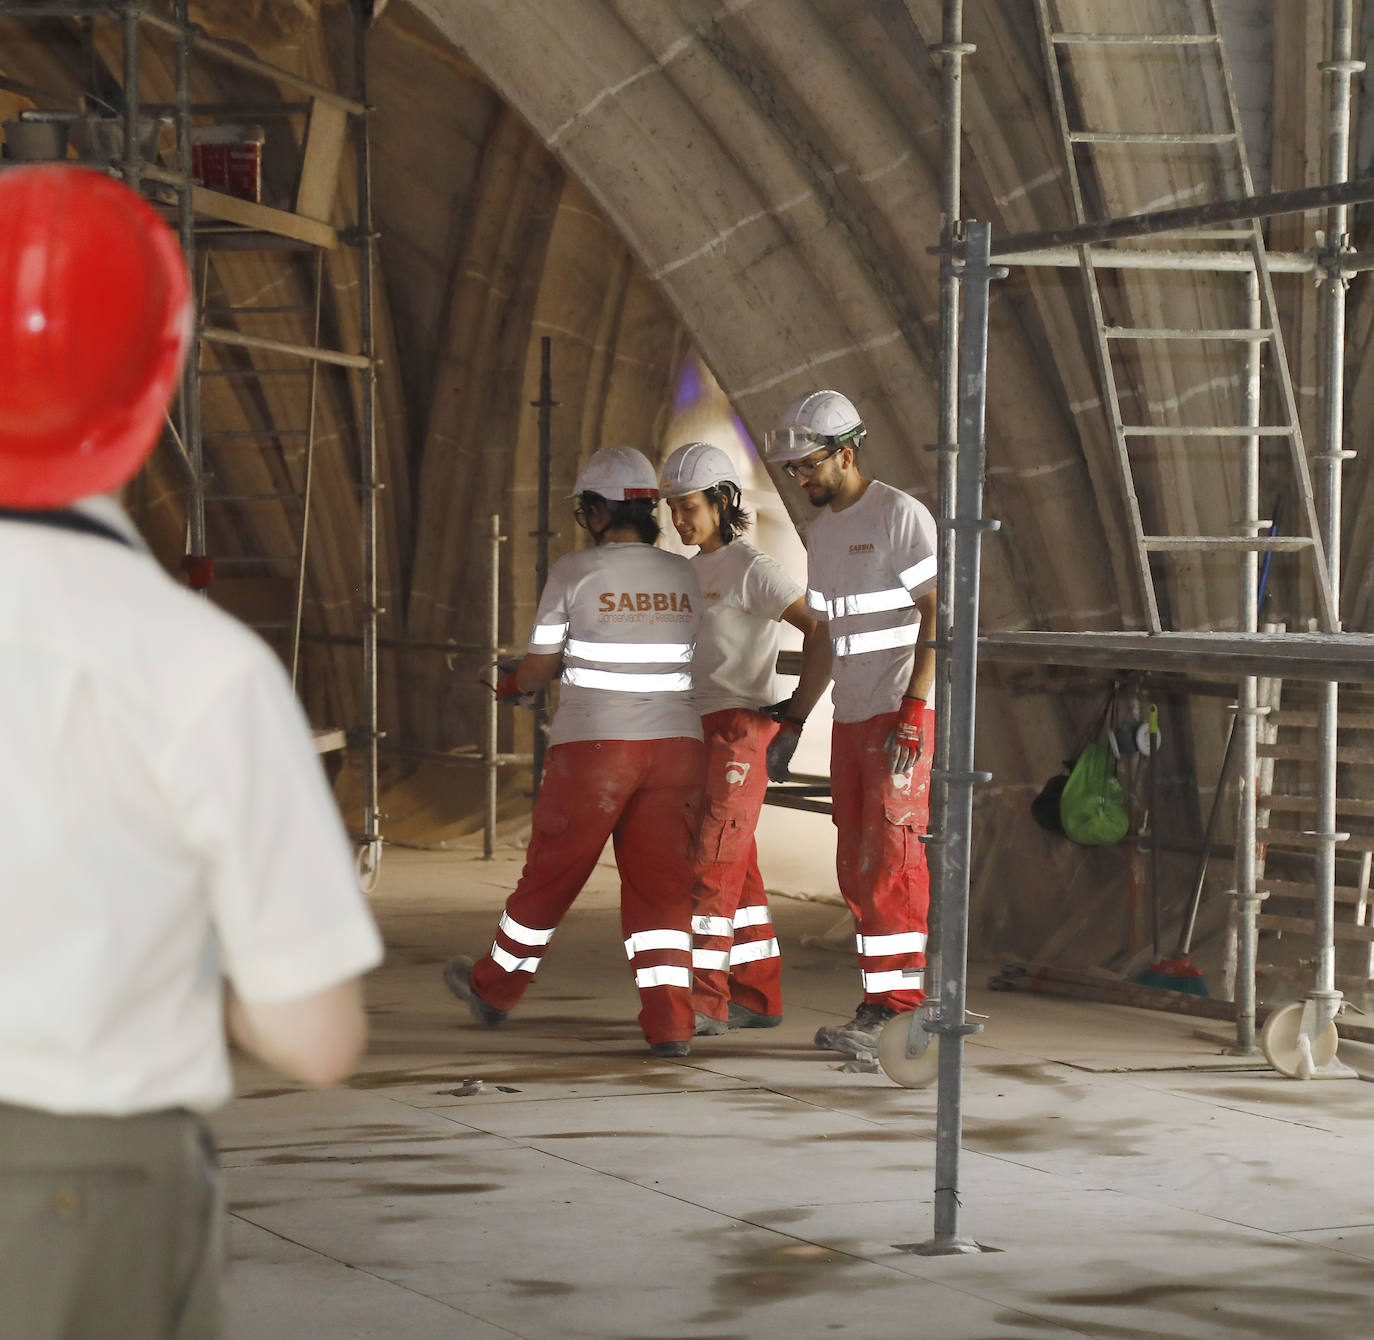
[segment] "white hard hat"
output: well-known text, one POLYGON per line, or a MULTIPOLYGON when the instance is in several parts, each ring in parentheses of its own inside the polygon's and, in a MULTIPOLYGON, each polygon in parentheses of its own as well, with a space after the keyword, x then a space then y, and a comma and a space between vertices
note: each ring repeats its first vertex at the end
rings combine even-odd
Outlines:
POLYGON ((586 492, 594 493, 609 501, 624 501, 638 499, 658 500, 657 479, 652 465, 640 451, 628 446, 602 447, 592 455, 579 473, 570 498, 575 498, 586 492))
POLYGON ((779 427, 765 435, 767 458, 771 463, 798 460, 826 447, 857 446, 867 431, 853 403, 839 392, 824 389, 811 392, 794 401, 781 416, 779 427))
POLYGON ((727 453, 714 445, 703 442, 692 442, 676 449, 665 462, 660 477, 661 496, 666 499, 676 498, 726 482, 731 483, 738 492, 743 490, 733 463, 727 453))

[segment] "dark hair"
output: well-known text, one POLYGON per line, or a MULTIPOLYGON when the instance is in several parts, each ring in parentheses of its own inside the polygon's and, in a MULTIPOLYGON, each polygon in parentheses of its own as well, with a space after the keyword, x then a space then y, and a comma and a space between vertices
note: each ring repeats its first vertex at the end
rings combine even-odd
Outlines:
POLYGON ((730 482, 722 481, 703 490, 703 494, 708 504, 717 507, 722 540, 728 544, 750 526, 752 518, 742 507, 740 491, 730 482))
POLYGON ((622 501, 610 500, 595 492, 583 492, 579 497, 579 503, 584 510, 596 505, 607 510, 610 519, 606 529, 629 526, 635 529, 644 544, 654 545, 659 537, 661 529, 655 512, 656 500, 647 498, 638 498, 622 501))

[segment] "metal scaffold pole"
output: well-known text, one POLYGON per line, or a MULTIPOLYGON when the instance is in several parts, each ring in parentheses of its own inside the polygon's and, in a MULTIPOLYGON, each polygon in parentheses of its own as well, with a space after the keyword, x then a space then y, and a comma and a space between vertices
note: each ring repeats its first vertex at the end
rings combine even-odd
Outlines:
MULTIPOLYGON (((186 538, 188 555, 201 560, 207 553, 200 372, 200 318, 197 312, 182 373, 179 421, 183 460, 186 476, 186 538)), ((181 180, 176 187, 179 239, 195 292, 196 246, 192 175, 190 61, 189 0, 176 0, 174 15, 177 24, 175 74, 175 118, 178 172, 181 180)))
MULTIPOLYGON (((937 444, 937 515, 944 517, 952 514, 955 482, 955 461, 959 405, 959 277, 949 249, 958 234, 961 190, 962 94, 963 59, 976 49, 962 40, 962 0, 944 0, 941 41, 929 49, 940 60, 942 76, 941 242, 940 281, 941 413, 937 444)), ((937 650, 950 646, 953 606, 953 566, 956 538, 952 529, 940 527, 937 543, 937 612, 935 634, 937 650)), ((948 657, 938 650, 933 707, 935 715, 934 769, 948 770, 950 689, 948 657)), ((943 851, 939 837, 946 829, 947 788, 932 786, 928 830, 936 838, 927 845, 933 890, 939 890, 943 851)), ((926 991, 931 997, 939 992, 940 964, 938 949, 928 957, 926 991)), ((930 905, 930 944, 937 947, 940 909, 937 896, 930 905)))
MULTIPOLYGON (((538 409, 538 477, 536 547, 536 596, 542 596, 548 575, 551 532, 550 525, 551 424, 551 410, 559 404, 552 398, 551 337, 545 336, 541 338, 541 363, 539 399, 531 404, 538 409)), ((538 694, 534 717, 533 742, 533 793, 537 799, 540 789, 549 718, 548 693, 547 688, 538 694)))
POLYGON ((377 510, 380 485, 377 475, 376 384, 373 306, 374 246, 370 162, 370 131, 367 107, 367 22, 360 6, 354 10, 355 97, 362 108, 355 125, 358 198, 357 233, 360 302, 360 353, 368 364, 361 374, 361 422, 360 497, 362 538, 362 722, 364 806, 360 870, 366 883, 375 881, 381 857, 378 799, 378 615, 377 510))
POLYGON ((950 688, 949 766, 931 774, 935 785, 947 790, 946 829, 935 836, 942 847, 939 890, 941 979, 938 1012, 923 1025, 939 1038, 934 1237, 910 1249, 922 1255, 964 1254, 982 1250, 976 1242, 959 1234, 959 1164, 962 1135, 962 1088, 965 1036, 981 1031, 981 1025, 967 1021, 966 989, 973 785, 990 777, 973 768, 981 550, 982 535, 998 526, 981 515, 986 464, 985 432, 989 283, 1008 274, 1004 267, 989 265, 990 227, 970 220, 965 229, 965 262, 960 272, 963 312, 960 332, 958 445, 952 514, 942 514, 939 524, 956 532, 952 595, 954 614, 948 655, 950 688))

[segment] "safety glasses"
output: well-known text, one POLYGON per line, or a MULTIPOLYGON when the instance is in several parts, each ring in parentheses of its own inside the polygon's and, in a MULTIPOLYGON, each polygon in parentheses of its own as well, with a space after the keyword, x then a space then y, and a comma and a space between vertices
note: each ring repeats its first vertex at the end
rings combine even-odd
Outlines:
POLYGON ((790 461, 783 464, 782 469, 791 478, 810 478, 822 464, 843 449, 842 445, 830 446, 819 459, 812 460, 790 461))

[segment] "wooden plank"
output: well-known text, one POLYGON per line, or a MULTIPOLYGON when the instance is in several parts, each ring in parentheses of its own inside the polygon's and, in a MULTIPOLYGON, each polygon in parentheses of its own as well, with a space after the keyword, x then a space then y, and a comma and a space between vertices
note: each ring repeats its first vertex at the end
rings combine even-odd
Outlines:
POLYGON ((195 213, 239 224, 254 230, 287 237, 323 248, 335 248, 338 240, 334 229, 318 221, 194 185, 191 192, 195 213))
POLYGON ((1249 674, 1287 679, 1374 683, 1374 635, 1342 633, 1175 633, 1097 632, 1071 633, 1037 632, 991 632, 978 638, 978 656, 984 660, 1101 667, 1107 669, 1137 669, 1215 675, 1230 679, 1249 674))
POLYGON ((316 100, 312 103, 295 203, 296 214, 328 224, 331 219, 337 195, 340 171, 348 132, 348 116, 343 108, 316 100))
MULTIPOLYGON (((1309 796, 1269 793, 1260 795, 1258 803, 1261 810, 1266 808, 1315 814, 1317 805, 1315 797, 1309 796)), ((1342 797, 1337 796, 1337 814, 1355 817, 1374 817, 1374 800, 1342 797)))
MULTIPOLYGON (((1298 830, 1282 829, 1265 826, 1256 830, 1257 840, 1271 846, 1313 848, 1317 847, 1319 839, 1313 834, 1298 830)), ((1374 835, 1352 833, 1335 847, 1337 856, 1349 853, 1374 851, 1374 835)))
MULTIPOLYGON (((1309 936, 1313 935, 1313 923, 1311 919, 1298 917, 1269 914, 1260 914, 1256 919, 1257 927, 1262 930, 1286 931, 1299 932, 1309 936)), ((1369 943, 1374 942, 1374 927, 1361 926, 1338 923, 1333 926, 1334 938, 1369 943)))
MULTIPOLYGON (((1315 891, 1312 882, 1275 879, 1264 877, 1256 880, 1256 890, 1278 897, 1288 897, 1312 901, 1315 891)), ((1335 890, 1335 902, 1344 904, 1359 905, 1361 893, 1359 889, 1353 886, 1336 885, 1335 890)))
POLYGON ((317 728, 312 731, 316 753, 320 754, 344 749, 346 745, 346 732, 341 728, 317 728))
MULTIPOLYGON (((1294 745, 1260 742, 1257 746, 1257 757, 1318 763, 1323 760, 1316 744, 1294 745)), ((1337 746, 1336 753, 1336 762, 1363 765, 1374 765, 1374 749, 1342 747, 1337 746)))

